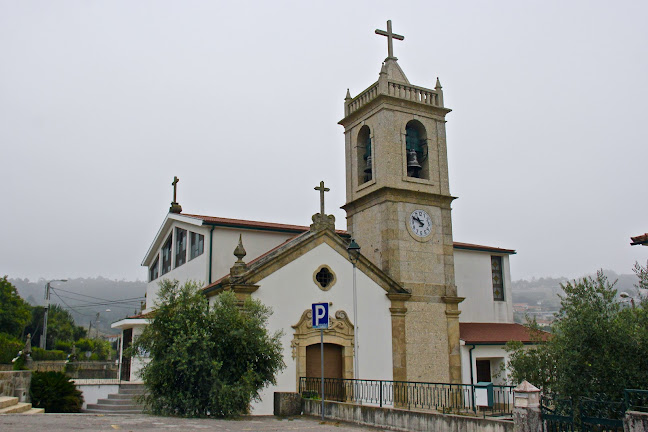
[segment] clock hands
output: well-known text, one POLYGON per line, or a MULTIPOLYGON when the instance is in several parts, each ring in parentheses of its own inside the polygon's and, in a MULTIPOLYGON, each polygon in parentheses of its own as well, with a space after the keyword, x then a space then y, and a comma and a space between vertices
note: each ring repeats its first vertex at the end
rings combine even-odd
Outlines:
POLYGON ((413 216, 412 219, 418 222, 421 227, 425 226, 424 225, 424 224, 419 217, 415 216, 413 216))

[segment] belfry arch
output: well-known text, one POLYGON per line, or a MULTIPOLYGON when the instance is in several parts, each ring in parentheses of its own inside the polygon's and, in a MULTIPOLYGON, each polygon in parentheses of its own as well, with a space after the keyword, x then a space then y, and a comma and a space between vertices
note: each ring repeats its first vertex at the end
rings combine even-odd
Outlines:
MULTIPOLYGON (((354 334, 354 326, 350 321, 346 312, 342 310, 337 310, 334 316, 330 316, 330 323, 329 328, 324 330, 324 343, 337 345, 341 347, 342 367, 342 378, 349 379, 353 378, 354 334)), ((292 353, 292 357, 296 363, 296 374, 297 388, 299 388, 299 381, 300 377, 305 377, 307 372, 307 347, 313 345, 320 344, 320 329, 312 329, 312 311, 309 309, 302 313, 301 317, 297 324, 292 326, 295 332, 291 343, 292 353)))

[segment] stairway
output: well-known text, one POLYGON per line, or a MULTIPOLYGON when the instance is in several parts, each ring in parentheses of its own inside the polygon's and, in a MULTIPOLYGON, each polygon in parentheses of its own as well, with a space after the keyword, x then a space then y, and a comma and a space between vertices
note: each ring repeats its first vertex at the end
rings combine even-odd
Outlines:
POLYGON ((143 407, 134 398, 145 393, 145 388, 143 384, 120 384, 118 394, 109 394, 107 399, 99 399, 96 404, 88 404, 84 412, 91 413, 116 414, 137 414, 142 413, 143 407))
POLYGON ((20 403, 18 397, 0 396, 0 414, 37 414, 45 412, 43 408, 33 408, 31 403, 20 403))

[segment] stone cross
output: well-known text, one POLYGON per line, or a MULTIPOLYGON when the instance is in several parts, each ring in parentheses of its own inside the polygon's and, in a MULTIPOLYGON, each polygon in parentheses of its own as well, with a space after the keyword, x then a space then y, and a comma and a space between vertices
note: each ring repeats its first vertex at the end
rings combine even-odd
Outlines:
POLYGON ((315 187, 314 190, 318 190, 320 193, 320 211, 321 215, 325 215, 324 197, 324 193, 330 191, 330 189, 325 187, 324 185, 324 181, 321 181, 319 187, 315 187))
POLYGON ((174 179, 172 183, 173 189, 173 200, 174 204, 176 202, 177 184, 179 181, 180 180, 176 177, 178 176, 174 176, 174 179))
POLYGON ((404 36, 396 34, 392 32, 392 25, 391 20, 387 20, 387 31, 376 29, 374 33, 381 35, 386 36, 388 40, 388 58, 395 58, 393 54, 393 39, 404 40, 404 36))

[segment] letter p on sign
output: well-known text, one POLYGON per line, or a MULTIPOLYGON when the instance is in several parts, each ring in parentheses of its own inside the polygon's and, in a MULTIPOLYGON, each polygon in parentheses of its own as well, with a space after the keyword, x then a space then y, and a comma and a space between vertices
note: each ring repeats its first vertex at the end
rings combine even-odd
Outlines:
POLYGON ((317 303, 312 305, 312 327, 315 329, 327 329, 329 325, 328 303, 317 303))

